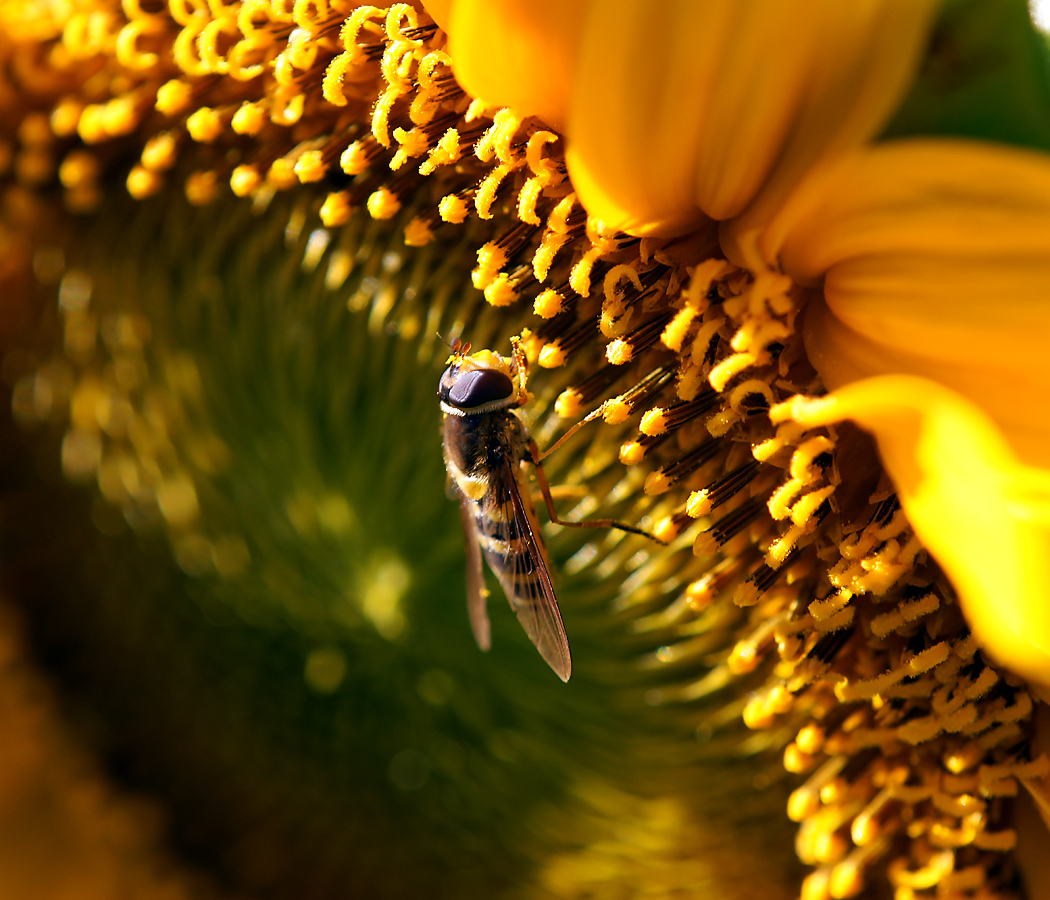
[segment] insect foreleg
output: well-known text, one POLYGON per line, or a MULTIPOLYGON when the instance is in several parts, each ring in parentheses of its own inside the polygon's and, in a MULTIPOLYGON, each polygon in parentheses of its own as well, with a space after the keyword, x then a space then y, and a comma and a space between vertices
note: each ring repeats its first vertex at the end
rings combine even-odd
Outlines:
POLYGON ((638 527, 612 519, 594 519, 577 522, 564 520, 559 517, 555 508, 551 489, 542 466, 538 460, 538 450, 534 442, 530 440, 529 447, 535 467, 537 482, 550 518, 553 523, 569 527, 592 528, 611 528, 642 536, 661 544, 665 543, 652 534, 638 527))
POLYGON ((603 415, 606 405, 604 403, 570 427, 568 431, 563 435, 552 445, 544 451, 540 452, 536 449, 533 450, 533 457, 537 465, 554 452, 576 433, 586 424, 603 415))

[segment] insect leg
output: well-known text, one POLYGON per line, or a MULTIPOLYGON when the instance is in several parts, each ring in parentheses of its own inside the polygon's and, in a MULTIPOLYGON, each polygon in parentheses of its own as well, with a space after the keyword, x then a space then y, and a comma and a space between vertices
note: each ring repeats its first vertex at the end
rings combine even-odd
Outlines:
MULTIPOLYGON (((664 543, 652 534, 638 527, 612 519, 594 519, 578 522, 574 522, 561 519, 558 515, 554 505, 551 489, 541 464, 536 460, 535 467, 537 482, 544 500, 551 521, 557 524, 570 527, 591 528, 612 528, 645 537, 660 544, 664 543)), ((537 457, 537 449, 534 442, 530 441, 530 450, 534 461, 537 457)))
POLYGON ((606 407, 605 402, 577 422, 563 435, 552 445, 544 451, 540 452, 534 445, 532 449, 533 458, 537 466, 546 458, 552 454, 586 424, 601 416, 604 412, 606 407))

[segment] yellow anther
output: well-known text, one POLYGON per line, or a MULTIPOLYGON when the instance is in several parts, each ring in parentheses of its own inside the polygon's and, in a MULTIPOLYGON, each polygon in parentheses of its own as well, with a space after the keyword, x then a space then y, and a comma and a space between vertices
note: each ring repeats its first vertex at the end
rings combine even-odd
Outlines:
POLYGON ((555 411, 561 417, 566 419, 579 417, 583 413, 584 409, 582 399, 575 389, 570 388, 561 392, 555 402, 555 411))
POLYGON ((606 349, 606 359, 613 365, 624 365, 631 361, 633 357, 633 349, 629 342, 620 339, 610 342, 606 349))
POLYGON ((429 223, 425 220, 419 217, 414 217, 405 227, 404 237, 405 245, 410 246, 419 247, 427 244, 433 239, 434 235, 433 231, 429 223))
MULTIPOLYGON (((760 589, 749 579, 736 587, 732 598, 735 605, 744 608, 755 605, 761 597, 760 589)), ((718 546, 710 534, 705 532, 700 535, 694 545, 694 555, 713 555, 718 546), (701 538, 707 540, 701 545, 701 538), (707 552, 699 553, 700 548, 707 552)))
POLYGON ((826 734, 823 728, 815 724, 811 723, 801 728, 796 737, 796 742, 799 748, 805 753, 812 755, 820 753, 823 749, 826 738, 826 734))
POLYGON ((567 360, 567 355, 558 342, 552 342, 544 345, 540 351, 538 358, 538 364, 544 368, 557 368, 565 364, 567 360))
POLYGON ((497 307, 503 307, 511 305, 517 298, 517 292, 505 273, 499 273, 484 289, 484 295, 487 302, 491 305, 497 307))
POLYGON ((234 114, 231 121, 231 128, 235 133, 245 135, 256 135, 261 131, 266 121, 266 112, 262 103, 245 101, 234 114))
POLYGON ((156 109, 162 114, 171 117, 179 115, 189 107, 193 98, 192 89, 188 83, 178 80, 169 80, 158 89, 155 105, 156 109))
POLYGON ((130 133, 138 126, 139 118, 135 102, 131 96, 124 96, 113 99, 103 105, 101 114, 103 127, 109 136, 122 136, 130 133))
POLYGON ((114 48, 117 61, 123 66, 130 69, 149 69, 156 65, 160 59, 157 54, 149 51, 143 52, 138 48, 138 39, 143 35, 163 33, 164 29, 164 24, 161 20, 145 16, 129 22, 121 29, 117 36, 114 48))
POLYGON ((657 436, 666 432, 668 426, 665 409, 659 407, 646 411, 643 415, 640 422, 639 429, 643 435, 657 436))
POLYGON ((105 129, 103 106, 96 104, 91 104, 84 108, 78 121, 77 132, 81 139, 88 144, 100 143, 109 137, 105 129))
POLYGON ((653 530, 653 534, 657 539, 666 544, 670 543, 678 537, 680 531, 675 521, 674 517, 669 516, 663 518, 658 522, 653 530))
POLYGON ((785 749, 783 757, 783 764, 786 771, 793 774, 801 774, 808 771, 812 768, 816 761, 814 757, 803 752, 795 743, 791 743, 785 749))
POLYGON ((300 183, 314 183, 323 179, 327 170, 327 165, 321 150, 307 150, 300 155, 294 164, 294 172, 300 183))
POLYGON ((659 470, 650 473, 647 477, 644 483, 643 490, 646 495, 652 496, 664 493, 671 487, 671 481, 665 473, 659 470))
POLYGON ((177 139, 175 134, 171 132, 162 132, 153 136, 147 141, 140 158, 143 166, 148 169, 155 171, 164 171, 171 168, 175 164, 177 157, 177 139))
POLYGON ((562 296, 552 289, 546 289, 535 298, 533 310, 535 314, 540 317, 546 319, 552 318, 564 309, 564 300, 562 296))
POLYGON ((399 146, 389 164, 390 170, 397 170, 406 163, 409 159, 418 157, 426 153, 429 146, 429 141, 424 131, 418 127, 408 130, 399 127, 394 129, 393 135, 399 146))
POLYGON ((604 402, 600 408, 602 417, 604 422, 611 425, 621 424, 627 420, 631 413, 632 409, 629 403, 621 397, 615 397, 604 402))
POLYGON ((394 193, 385 187, 381 187, 369 196, 366 206, 370 214, 373 218, 381 220, 391 218, 401 210, 401 202, 394 193))
POLYGON ((59 168, 59 179, 63 186, 71 190, 77 189, 97 182, 100 169, 98 161, 94 155, 87 151, 75 150, 67 154, 59 168))
POLYGON ((497 242, 487 242, 477 252, 478 265, 472 272, 472 283, 476 289, 485 290, 507 262, 507 253, 497 242))
POLYGON ((127 188, 132 197, 136 199, 142 199, 154 194, 159 190, 163 183, 162 177, 157 173, 147 169, 140 164, 136 164, 131 170, 127 178, 127 188))
POLYGON ((293 126, 301 119, 305 106, 305 94, 297 92, 293 93, 279 90, 274 95, 270 114, 271 122, 287 127, 293 126))
POLYGON ((641 463, 644 458, 646 448, 636 441, 629 441, 621 445, 618 456, 620 462, 627 466, 632 466, 641 463))
POLYGON ((50 119, 51 128, 54 134, 59 137, 69 137, 76 133, 79 120, 84 107, 80 101, 73 99, 65 99, 58 102, 53 109, 50 119))
POLYGON ((418 21, 416 9, 408 3, 395 3, 388 10, 385 18, 384 25, 388 40, 392 42, 402 42, 415 47, 421 46, 421 41, 407 37, 404 33, 406 23, 409 29, 414 29, 418 27, 418 21))
POLYGON ((419 167, 419 172, 424 175, 431 175, 438 167, 457 163, 461 158, 463 151, 457 129, 449 127, 435 145, 429 152, 427 159, 419 167))
POLYGON ((210 143, 217 139, 223 130, 223 123, 220 114, 214 109, 207 107, 200 107, 187 118, 186 129, 191 138, 195 141, 203 143, 210 143))
POLYGON ((279 86, 286 89, 294 89, 294 84, 297 74, 290 54, 287 50, 278 55, 273 64, 273 71, 274 79, 279 86))
POLYGON ((370 155, 361 141, 354 141, 342 153, 340 157, 340 167, 345 174, 352 176, 359 174, 367 169, 370 164, 370 155))
POLYGON ((351 209, 347 192, 334 192, 328 194, 319 212, 323 224, 327 227, 336 227, 344 224, 350 219, 351 209))
POLYGON ((288 158, 279 158, 272 163, 267 173, 266 180, 268 185, 277 190, 284 190, 292 188, 298 184, 293 161, 288 158))
POLYGON ((188 200, 192 205, 199 206, 210 204, 216 198, 218 190, 218 177, 214 171, 200 171, 191 173, 187 178, 185 185, 185 194, 188 200))
POLYGON ((687 500, 686 509, 687 514, 693 518, 698 518, 707 515, 711 510, 712 506, 708 491, 705 489, 701 489, 690 494, 687 500))
POLYGON ((262 177, 253 165, 240 165, 233 170, 230 180, 230 188, 237 197, 244 197, 256 190, 262 184, 262 177))
POLYGON ((438 211, 442 220, 451 224, 460 224, 466 219, 469 212, 469 208, 465 200, 461 197, 455 194, 444 196, 439 202, 438 211))
POLYGON ((754 643, 749 640, 744 640, 737 643, 733 648, 727 660, 727 664, 731 672, 735 674, 744 674, 754 671, 757 667, 760 661, 758 650, 754 643))

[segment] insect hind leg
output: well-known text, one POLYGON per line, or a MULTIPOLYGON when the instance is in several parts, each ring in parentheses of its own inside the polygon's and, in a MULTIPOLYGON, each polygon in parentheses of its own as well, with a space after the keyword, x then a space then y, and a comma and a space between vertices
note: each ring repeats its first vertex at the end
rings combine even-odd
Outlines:
MULTIPOLYGON (((539 462, 534 462, 537 482, 551 521, 556 524, 569 527, 588 528, 610 528, 642 536, 662 545, 666 543, 651 533, 640 528, 614 519, 593 519, 577 522, 569 521, 559 518, 553 500, 552 491, 542 466, 539 462)), ((535 444, 530 441, 530 451, 535 461, 537 457, 535 444)))

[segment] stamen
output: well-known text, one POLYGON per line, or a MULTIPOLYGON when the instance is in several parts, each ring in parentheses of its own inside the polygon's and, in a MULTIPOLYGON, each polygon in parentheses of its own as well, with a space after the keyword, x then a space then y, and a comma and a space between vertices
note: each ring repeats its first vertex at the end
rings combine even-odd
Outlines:
POLYGON ((613 365, 623 365, 636 358, 639 353, 653 345, 658 340, 660 335, 671 316, 670 310, 655 316, 626 337, 612 341, 606 349, 606 357, 613 365))

